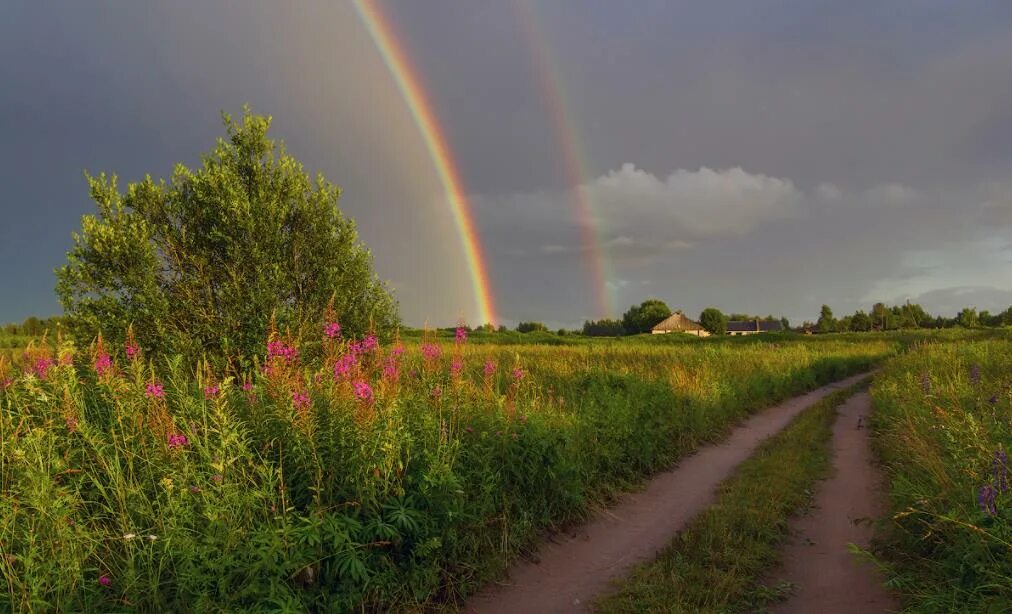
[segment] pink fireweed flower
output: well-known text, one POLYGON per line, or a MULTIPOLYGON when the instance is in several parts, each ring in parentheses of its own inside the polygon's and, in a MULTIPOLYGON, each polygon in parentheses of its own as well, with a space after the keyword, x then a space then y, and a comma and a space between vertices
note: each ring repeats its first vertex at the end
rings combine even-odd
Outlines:
POLYGON ((309 394, 304 391, 292 391, 292 397, 294 408, 301 409, 307 408, 312 403, 309 394))
POLYGON ((294 362, 298 357, 298 350, 293 346, 288 345, 282 341, 273 341, 268 343, 268 359, 280 358, 289 363, 294 362))
POLYGON ((138 356, 140 350, 139 350, 138 346, 128 343, 125 346, 125 352, 128 359, 133 360, 138 356))
POLYGON ((245 380, 242 384, 241 388, 245 392, 249 392, 253 389, 253 385, 251 381, 247 380, 245 380))
POLYGON ((379 347, 378 338, 374 335, 367 335, 362 341, 361 346, 364 351, 376 351, 379 347))
POLYGON ((484 365, 484 375, 489 377, 495 374, 497 369, 496 363, 492 360, 487 360, 484 365))
POLYGON ((110 576, 104 574, 99 577, 98 582, 101 586, 110 586, 112 582, 110 576))
POLYGON ((207 386, 204 389, 204 393, 205 399, 210 399, 214 398, 219 394, 220 390, 219 385, 215 383, 207 386))
POLYGON ((455 343, 462 344, 466 342, 467 338, 467 329, 461 326, 458 326, 455 331, 455 343))
POLYGON ((164 398, 165 394, 164 388, 163 384, 152 382, 146 385, 146 396, 153 398, 164 398))
POLYGON ((69 351, 65 351, 59 355, 58 363, 62 366, 69 366, 73 364, 73 353, 69 351))
POLYGON ((337 322, 330 322, 325 325, 324 329, 324 333, 327 338, 333 339, 340 336, 341 330, 341 325, 337 322))
POLYGON ((0 380, 0 388, 6 389, 12 386, 14 381, 10 378, 6 378, 2 380, 0 380))
POLYGON ((173 433, 168 436, 168 442, 167 444, 170 449, 174 449, 184 447, 189 445, 189 441, 186 435, 178 433, 173 433))
POLYGON ((441 356, 442 352, 440 346, 432 343, 424 343, 421 347, 421 351, 424 358, 428 361, 436 360, 441 356))
POLYGON ((373 390, 369 384, 364 380, 358 379, 353 384, 354 393, 355 397, 364 403, 371 404, 374 400, 373 390))
POLYGON ((336 361, 333 368, 335 381, 348 378, 357 363, 356 358, 354 354, 349 353, 342 356, 336 361))
POLYGON ((394 358, 399 358, 404 353, 405 349, 404 345, 398 342, 391 350, 390 355, 394 358))
POLYGON ((512 374, 514 381, 518 381, 522 380, 525 376, 524 370, 521 367, 517 367, 513 369, 512 374))
POLYGON ((441 387, 439 386, 435 386, 437 387, 434 387, 431 393, 433 399, 438 400, 441 398, 443 392, 441 387))
POLYGON ((450 375, 455 378, 460 376, 464 366, 463 361, 458 357, 454 357, 451 363, 450 368, 450 375))
POLYGON ((112 361, 110 355, 102 351, 96 358, 94 364, 95 371, 100 377, 103 376, 112 369, 112 361))
POLYGON ((34 373, 41 379, 45 379, 50 368, 54 366, 54 361, 50 358, 40 358, 35 364, 33 368, 34 373))
POLYGON ((396 358, 390 357, 385 362, 383 372, 383 378, 389 381, 397 380, 398 374, 398 364, 396 358))

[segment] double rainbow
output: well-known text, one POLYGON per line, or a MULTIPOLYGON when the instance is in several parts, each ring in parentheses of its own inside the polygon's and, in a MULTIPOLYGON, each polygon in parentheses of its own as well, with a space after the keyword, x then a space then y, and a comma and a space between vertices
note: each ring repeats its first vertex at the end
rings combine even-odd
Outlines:
MULTIPOLYGON (((497 319, 486 262, 475 226, 472 212, 455 161, 415 69, 401 46, 394 26, 386 17, 375 0, 354 0, 355 8, 395 81, 419 130, 445 192, 462 242, 475 296, 475 302, 481 321, 495 323, 497 319)), ((600 317, 610 317, 614 310, 607 282, 609 276, 603 239, 599 234, 591 200, 585 187, 589 177, 588 165, 580 153, 578 133, 573 125, 561 86, 561 76, 543 36, 538 29, 534 10, 522 0, 516 5, 518 20, 533 56, 537 80, 551 112, 556 140, 563 154, 564 170, 570 187, 571 203, 581 233, 582 251, 586 256, 597 311, 600 317)))

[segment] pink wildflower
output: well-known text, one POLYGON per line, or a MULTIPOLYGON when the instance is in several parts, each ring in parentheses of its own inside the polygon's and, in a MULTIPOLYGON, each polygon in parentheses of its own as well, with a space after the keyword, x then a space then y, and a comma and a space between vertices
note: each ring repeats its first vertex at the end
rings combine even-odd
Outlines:
POLYGON ((50 368, 54 366, 54 361, 50 358, 40 358, 35 364, 33 369, 36 375, 41 379, 45 379, 50 368))
POLYGON ((104 574, 99 577, 98 581, 100 585, 105 586, 111 586, 112 581, 109 575, 104 574))
POLYGON ((466 328, 462 326, 458 326, 455 331, 455 343, 462 344, 466 342, 468 333, 466 328))
POLYGON ((112 366, 112 361, 110 355, 102 351, 95 359, 94 366, 96 373, 101 377, 111 370, 112 366))
POLYGON ((374 351, 379 348, 379 344, 376 335, 367 335, 362 341, 362 347, 364 351, 374 351))
POLYGON ((252 382, 248 380, 245 380, 242 384, 242 390, 246 392, 250 392, 252 390, 253 386, 252 382))
POLYGON ((438 400, 441 398, 443 392, 441 387, 439 386, 435 386, 437 387, 434 387, 431 393, 433 399, 438 400))
POLYGON ((450 370, 450 375, 455 378, 460 376, 464 366, 462 359, 458 357, 454 357, 451 363, 450 370))
POLYGON ((268 359, 279 358, 290 364, 298 358, 298 351, 295 347, 288 345, 282 341, 273 341, 268 343, 268 359))
POLYGON ((135 345, 128 342, 125 346, 125 352, 129 360, 134 360, 138 356, 139 352, 139 348, 135 345))
POLYGON ((361 342, 354 342, 349 345, 349 353, 354 356, 357 356, 365 351, 364 344, 361 342))
POLYGON ((371 404, 374 400, 373 390, 369 384, 364 380, 359 379, 353 383, 354 393, 355 397, 366 404, 371 404))
POLYGON ((489 377, 495 374, 497 369, 496 363, 492 360, 487 360, 484 365, 484 372, 485 376, 489 377))
POLYGON ((69 366, 73 364, 73 352, 67 351, 60 354, 59 359, 59 365, 64 366, 69 366))
POLYGON ((514 381, 518 381, 522 380, 525 376, 524 370, 521 367, 517 367, 513 369, 512 374, 514 381))
POLYGON ((308 407, 311 403, 310 397, 308 393, 304 391, 293 391, 292 394, 293 405, 298 409, 303 409, 308 407))
POLYGON ((204 393, 205 399, 210 399, 214 398, 219 394, 220 390, 219 385, 215 383, 207 386, 204 389, 204 393))
POLYGON ((391 357, 386 360, 383 371, 383 378, 390 381, 396 380, 398 376, 398 364, 395 358, 391 357))
POLYGON ((355 355, 351 353, 342 356, 335 362, 333 370, 335 380, 343 379, 348 377, 356 365, 357 361, 355 355))
POLYGON ((218 484, 222 483, 224 477, 220 474, 216 474, 211 477, 211 479, 214 483, 218 484))
POLYGON ((13 385, 13 380, 10 378, 6 378, 2 380, 0 380, 0 388, 6 389, 13 385))
POLYGON ((183 434, 175 433, 168 436, 168 447, 172 449, 183 447, 189 445, 189 439, 183 434))
POLYGON ((436 360, 441 356, 442 352, 441 347, 433 343, 425 343, 420 347, 424 358, 428 361, 436 360))
POLYGON ((324 333, 327 338, 333 339, 340 336, 341 330, 341 325, 337 322, 330 322, 325 325, 324 329, 324 333))
POLYGON ((164 388, 163 384, 152 382, 147 384, 146 389, 146 396, 153 398, 164 398, 165 394, 164 388))
POLYGON ((391 350, 390 354, 394 358, 399 358, 404 353, 405 349, 404 345, 398 342, 391 350))

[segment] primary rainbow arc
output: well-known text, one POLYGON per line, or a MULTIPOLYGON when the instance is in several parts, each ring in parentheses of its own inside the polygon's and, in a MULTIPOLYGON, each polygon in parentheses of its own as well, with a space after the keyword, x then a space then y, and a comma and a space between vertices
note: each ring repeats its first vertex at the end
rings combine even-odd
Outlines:
POLYGON ((472 211, 457 166, 417 73, 398 41, 394 27, 373 0, 353 0, 356 12, 369 33, 400 92, 420 133, 446 195, 462 243, 474 293, 474 298, 480 321, 494 324, 498 322, 486 263, 474 222, 472 211))

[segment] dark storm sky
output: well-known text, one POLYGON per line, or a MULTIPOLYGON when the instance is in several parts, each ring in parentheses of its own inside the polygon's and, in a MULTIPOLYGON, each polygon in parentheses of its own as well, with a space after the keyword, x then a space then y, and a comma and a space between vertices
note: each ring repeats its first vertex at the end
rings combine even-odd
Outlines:
MULTIPOLYGON (((581 188, 592 199, 596 226, 609 262, 608 289, 619 308, 653 295, 694 314, 706 306, 813 319, 824 301, 841 313, 879 301, 917 300, 933 311, 952 312, 965 305, 1004 310, 1012 302, 1012 5, 1005 2, 594 2, 464 3, 452 0, 382 1, 426 85, 473 200, 499 310, 506 320, 536 319, 567 326, 598 315, 586 257, 568 191, 581 188), (536 17, 586 168, 576 187, 566 172, 548 100, 538 81, 538 57, 520 25, 525 14, 536 17)), ((58 312, 52 270, 61 263, 82 215, 91 211, 82 172, 116 172, 124 183, 144 176, 167 177, 176 161, 194 165, 222 133, 219 110, 237 113, 244 102, 275 118, 273 131, 305 165, 343 187, 342 208, 356 220, 383 277, 393 281, 407 322, 441 324, 476 315, 463 252, 423 142, 371 40, 348 3, 186 2, 80 3, 7 2, 0 11, 0 201, 0 322, 58 312)))

